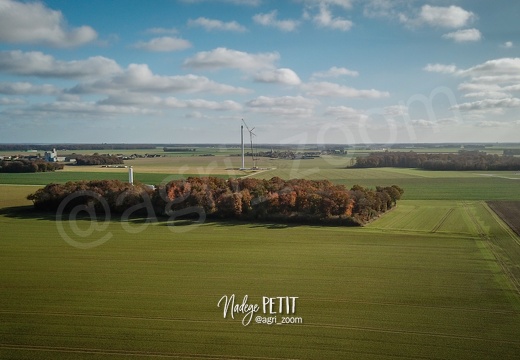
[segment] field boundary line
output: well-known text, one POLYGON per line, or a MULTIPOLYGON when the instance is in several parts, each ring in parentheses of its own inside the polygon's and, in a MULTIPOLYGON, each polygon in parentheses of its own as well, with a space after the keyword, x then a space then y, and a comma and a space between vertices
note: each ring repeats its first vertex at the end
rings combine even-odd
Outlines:
POLYGON ((11 186, 28 187, 34 187, 38 186, 39 187, 43 187, 47 185, 40 184, 42 185, 34 184, 14 184, 4 183, 0 183, 0 186, 11 186))
POLYGON ((486 209, 500 226, 511 236, 516 243, 520 246, 520 239, 519 237, 506 220, 501 217, 494 209, 494 208, 490 206, 486 203, 485 209, 486 207, 486 209))
POLYGON ((420 331, 389 329, 370 327, 352 326, 337 324, 305 323, 299 326, 323 328, 335 328, 339 329, 352 330, 372 332, 387 333, 396 334, 405 334, 421 336, 425 336, 445 338, 455 338, 465 340, 469 340, 489 342, 496 342, 500 343, 520 345, 520 341, 514 341, 498 339, 492 339, 474 336, 467 336, 445 333, 439 333, 420 331))
POLYGON ((151 352, 135 350, 117 350, 88 348, 67 347, 53 346, 33 345, 11 344, 0 344, 0 349, 24 350, 33 351, 59 352, 62 353, 76 353, 123 356, 142 357, 171 358, 182 358, 205 359, 227 359, 236 360, 240 359, 267 360, 296 360, 296 359, 265 357, 261 357, 238 355, 221 355, 201 354, 179 353, 173 353, 151 352))
POLYGON ((269 169, 263 170, 256 172, 254 172, 252 173, 244 176, 238 177, 242 179, 257 175, 267 172, 272 171, 277 169, 275 168, 271 168, 269 169))
MULTIPOLYGON (((463 206, 466 212, 474 224, 480 237, 487 246, 496 260, 498 264, 503 271, 504 275, 509 279, 511 284, 516 291, 517 295, 520 295, 520 282, 519 282, 503 260, 501 256, 497 253, 496 248, 500 248, 492 242, 493 238, 486 233, 478 221, 472 213, 468 210, 466 202, 463 202, 463 206)), ((489 214, 489 209, 487 208, 487 204, 483 201, 479 201, 477 204, 481 205, 489 214)), ((490 214, 495 222, 496 218, 492 216, 491 212, 490 214)))

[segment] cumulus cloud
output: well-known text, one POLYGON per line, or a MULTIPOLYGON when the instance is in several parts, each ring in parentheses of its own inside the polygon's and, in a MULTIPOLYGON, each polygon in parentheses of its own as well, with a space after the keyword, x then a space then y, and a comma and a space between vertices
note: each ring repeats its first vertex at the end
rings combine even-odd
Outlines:
POLYGON ((222 94, 234 93, 243 94, 248 93, 249 90, 215 82, 205 77, 193 75, 173 76, 161 76, 153 74, 146 64, 131 64, 124 72, 108 79, 104 79, 89 83, 81 84, 68 91, 73 94, 98 93, 111 93, 123 91, 150 93, 171 93, 182 92, 186 93, 207 92, 222 94))
POLYGON ((507 49, 513 48, 514 47, 514 43, 511 41, 507 41, 500 46, 507 49))
POLYGON ((331 5, 340 7, 346 10, 348 10, 352 8, 352 0, 299 0, 309 6, 324 5, 331 5))
POLYGON ((481 39, 481 34, 479 30, 474 28, 470 29, 466 29, 448 33, 443 35, 443 38, 452 40, 456 42, 473 42, 480 41, 481 39))
POLYGON ((217 30, 222 31, 246 32, 246 28, 235 21, 228 22, 224 22, 220 20, 206 18, 204 17, 200 17, 194 20, 190 19, 188 22, 188 25, 194 27, 201 27, 209 31, 217 30))
POLYGON ((134 106, 121 106, 101 104, 94 102, 68 101, 57 101, 52 103, 36 104, 25 110, 26 113, 30 113, 47 114, 51 113, 55 116, 69 117, 72 114, 79 115, 100 117, 118 115, 133 115, 152 114, 157 112, 155 110, 134 106))
POLYGON ((178 33, 178 30, 175 28, 166 28, 157 27, 153 28, 150 28, 145 31, 145 32, 149 34, 162 35, 166 34, 173 35, 178 33))
POLYGON ((185 66, 190 68, 214 70, 227 68, 236 69, 244 71, 253 71, 268 68, 274 68, 274 63, 280 58, 279 54, 275 52, 271 53, 265 53, 253 54, 225 48, 217 48, 210 51, 199 52, 192 57, 185 60, 184 65, 185 66))
POLYGON ((388 97, 391 95, 387 92, 384 92, 373 89, 367 90, 360 90, 353 88, 329 82, 312 82, 303 85, 302 87, 306 92, 309 96, 332 97, 359 98, 370 98, 375 99, 388 97))
POLYGON ((318 27, 328 28, 337 30, 346 31, 350 30, 353 26, 353 22, 349 20, 339 17, 333 17, 332 13, 325 3, 321 3, 319 9, 319 13, 314 16, 313 21, 318 27))
POLYGON ((85 60, 67 61, 58 61, 51 56, 40 52, 24 52, 17 50, 5 51, 0 52, 0 71, 11 74, 30 76, 64 78, 68 78, 103 77, 113 75, 122 71, 118 64, 114 60, 99 56, 91 57, 85 60))
POLYGON ((227 3, 235 5, 255 6, 259 6, 262 2, 262 0, 181 0, 182 2, 189 3, 193 3, 214 2, 218 2, 227 3))
POLYGON ((346 68, 342 67, 334 67, 336 66, 332 67, 326 71, 313 73, 311 77, 312 79, 321 78, 335 78, 341 76, 347 76, 356 77, 360 74, 356 71, 350 70, 346 68))
POLYGON ((312 114, 314 107, 319 103, 316 99, 311 99, 300 96, 293 96, 273 97, 261 96, 253 100, 249 101, 246 105, 251 109, 258 112, 269 113, 274 115, 287 116, 308 116, 312 114))
POLYGON ((296 30, 300 22, 296 20, 285 19, 287 20, 281 20, 277 19, 277 10, 274 10, 269 13, 263 13, 257 14, 253 16, 253 20, 258 24, 262 25, 276 28, 280 30, 289 32, 296 30))
POLYGON ((513 108, 520 107, 520 98, 504 98, 502 99, 488 99, 472 102, 460 104, 453 107, 450 109, 457 109, 462 111, 485 110, 489 109, 506 108, 513 108))
POLYGON ((334 107, 327 107, 325 111, 325 115, 332 116, 339 120, 350 121, 364 121, 369 119, 369 116, 365 112, 350 107, 342 106, 336 106, 334 107))
POLYGON ((95 30, 88 26, 84 26, 73 28, 69 28, 61 12, 50 9, 40 2, 22 2, 11 0, 3 0, 0 4, 0 41, 11 43, 20 43, 37 44, 58 47, 71 47, 81 45, 92 41, 97 38, 97 34, 95 30))
POLYGON ((11 83, 0 83, 0 94, 13 95, 56 95, 62 91, 52 85, 47 84, 41 85, 36 85, 26 82, 15 82, 11 83))
POLYGON ((427 5, 423 5, 419 14, 419 23, 425 24, 436 27, 453 28, 459 28, 463 27, 476 18, 475 14, 460 7, 456 6, 443 7, 427 5))
POLYGON ((403 1, 395 0, 363 0, 364 5, 363 12, 364 16, 371 18, 399 18, 399 11, 395 9, 403 1))
POLYGON ((220 102, 201 99, 193 99, 185 100, 172 97, 163 98, 158 96, 127 93, 123 93, 113 96, 111 96, 99 102, 102 105, 129 106, 143 106, 156 108, 160 107, 176 109, 183 109, 187 108, 192 109, 222 111, 237 111, 242 109, 242 106, 238 103, 234 101, 228 100, 220 102))
POLYGON ((293 70, 286 68, 281 68, 279 69, 262 71, 255 75, 255 80, 258 82, 270 83, 274 83, 286 85, 300 85, 301 81, 297 74, 293 70))
POLYGON ((409 114, 409 109, 407 106, 403 105, 394 105, 386 107, 383 110, 383 114, 387 117, 392 118, 406 116, 410 115, 409 114))
POLYGON ((458 68, 454 65, 434 64, 427 64, 423 69, 424 71, 448 74, 454 74, 458 72, 458 68))
POLYGON ((413 126, 430 128, 437 127, 438 125, 436 122, 428 120, 422 119, 414 119, 416 120, 411 120, 410 122, 413 126))
POLYGON ((505 122, 495 121, 486 120, 484 121, 480 121, 473 126, 475 126, 481 128, 494 128, 503 127, 509 124, 503 123, 505 122))
POLYGON ((3 97, 5 98, 0 98, 0 105, 4 106, 8 106, 23 105, 26 103, 25 100, 18 98, 7 98, 3 97))
POLYGON ((506 82, 520 82, 520 58, 502 58, 498 59, 490 60, 483 63, 459 72, 461 76, 470 77, 473 82, 505 83, 506 82))
POLYGON ((184 50, 192 46, 190 42, 181 38, 171 37, 163 36, 165 37, 154 38, 146 42, 140 41, 133 45, 134 48, 150 51, 157 52, 167 52, 184 50))

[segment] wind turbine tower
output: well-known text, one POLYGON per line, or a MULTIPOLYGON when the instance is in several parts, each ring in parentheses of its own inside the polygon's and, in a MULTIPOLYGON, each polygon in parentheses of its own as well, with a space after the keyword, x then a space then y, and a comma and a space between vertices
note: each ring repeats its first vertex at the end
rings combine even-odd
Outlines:
POLYGON ((241 170, 245 169, 245 154, 244 141, 244 137, 243 130, 244 126, 242 124, 241 126, 241 148, 242 152, 241 153, 242 159, 242 163, 241 170))
POLYGON ((255 170, 257 169, 256 165, 256 161, 253 144, 253 137, 257 135, 253 133, 254 128, 252 129, 249 128, 246 122, 242 119, 243 124, 246 128, 248 131, 250 135, 251 153, 253 164, 253 165, 252 169, 255 170))

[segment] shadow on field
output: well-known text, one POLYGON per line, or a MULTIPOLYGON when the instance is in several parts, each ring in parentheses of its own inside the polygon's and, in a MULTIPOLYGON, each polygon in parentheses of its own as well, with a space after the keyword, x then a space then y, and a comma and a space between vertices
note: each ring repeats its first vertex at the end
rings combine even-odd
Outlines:
MULTIPOLYGON (((121 214, 111 214, 107 219, 103 213, 98 215, 95 220, 102 221, 125 222, 134 225, 138 225, 148 223, 156 223, 160 226, 164 226, 187 227, 195 225, 210 224, 216 227, 239 227, 260 228, 274 230, 279 230, 299 227, 303 226, 320 228, 324 226, 319 224, 302 222, 281 223, 265 220, 227 220, 211 218, 206 218, 203 222, 193 219, 177 219, 173 221, 167 217, 147 217, 140 215, 122 218, 121 214)), ((17 219, 25 219, 56 222, 57 218, 57 214, 53 212, 48 212, 36 210, 31 204, 27 206, 20 206, 0 208, 0 216, 17 219)), ((69 218, 69 214, 64 213, 62 217, 62 221, 73 220, 92 220, 88 213, 80 213, 75 213, 73 219, 69 218)), ((325 226, 337 227, 342 225, 329 224, 325 226)))
MULTIPOLYGON (((54 212, 50 212, 35 210, 31 204, 27 206, 18 206, 14 207, 0 208, 0 216, 4 216, 8 218, 53 221, 53 222, 57 220, 57 214, 54 212)), ((120 215, 111 214, 106 220, 104 214, 99 214, 96 218, 98 220, 104 220, 117 222, 124 221, 135 225, 151 222, 162 222, 167 219, 147 218, 141 216, 137 216, 123 219, 120 215)), ((78 213, 74 215, 74 220, 93 220, 88 213, 78 213)), ((68 213, 64 213, 62 216, 62 220, 71 220, 68 213)))
POLYGON ((40 211, 36 211, 32 205, 25 206, 18 206, 12 207, 0 208, 0 215, 11 218, 23 219, 42 220, 48 220, 52 221, 56 220, 56 214, 47 212, 40 211))

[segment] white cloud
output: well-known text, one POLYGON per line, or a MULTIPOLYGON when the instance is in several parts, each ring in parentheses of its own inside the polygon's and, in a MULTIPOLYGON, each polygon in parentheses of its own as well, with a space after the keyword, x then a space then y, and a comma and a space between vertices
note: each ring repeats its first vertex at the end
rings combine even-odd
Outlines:
POLYGON ((17 50, 12 51, 6 51, 0 52, 0 71, 11 74, 44 77, 67 78, 102 77, 109 76, 122 71, 118 64, 114 60, 99 56, 89 58, 85 60, 67 61, 58 61, 51 56, 38 52, 24 52, 17 50))
POLYGON ((157 112, 154 110, 133 106, 126 106, 106 105, 93 102, 67 101, 57 101, 52 103, 38 104, 34 105, 24 111, 30 113, 47 114, 51 113, 55 116, 60 116, 66 118, 72 114, 76 115, 93 116, 97 117, 99 116, 128 115, 133 115, 152 114, 157 112))
POLYGON ((198 26, 203 28, 209 31, 218 30, 222 31, 226 31, 245 32, 247 29, 236 21, 226 22, 220 21, 222 20, 211 19, 203 17, 200 17, 194 20, 190 19, 188 22, 188 26, 198 26))
POLYGON ((349 76, 356 77, 360 74, 356 71, 350 70, 346 68, 342 67, 334 67, 336 66, 332 67, 326 71, 322 72, 316 72, 312 74, 311 78, 315 79, 316 78, 335 78, 341 76, 349 76))
POLYGON ((235 5, 255 6, 259 6, 262 2, 262 0, 181 0, 183 2, 188 3, 192 3, 213 2, 218 2, 227 3, 235 5))
POLYGON ((2 0, 0 4, 0 41, 11 43, 22 43, 46 45, 56 47, 71 47, 81 45, 92 41, 97 38, 97 34, 95 30, 88 26, 83 26, 75 28, 69 28, 61 12, 50 9, 40 2, 21 2, 10 0, 2 0))
MULTIPOLYGON (((458 87, 459 90, 466 93, 464 97, 468 98, 472 97, 483 98, 503 98, 510 97, 510 94, 506 93, 507 90, 496 84, 478 83, 461 83, 458 87)), ((512 88, 509 89, 512 90, 512 88)))
POLYGON ((411 123, 413 126, 430 128, 437 127, 438 125, 436 122, 428 120, 422 119, 414 119, 416 120, 411 120, 411 123))
POLYGON ((483 128, 483 127, 488 128, 494 128, 503 127, 509 125, 509 124, 502 122, 498 121, 494 121, 486 120, 485 121, 481 121, 475 124, 476 127, 483 128))
POLYGON ((205 100, 206 99, 194 99, 184 100, 173 97, 168 97, 164 98, 150 95, 142 94, 122 93, 103 100, 98 103, 102 105, 129 106, 143 106, 151 108, 164 107, 164 108, 181 109, 187 108, 192 109, 223 111, 237 111, 242 109, 242 106, 237 102, 229 100, 221 102, 205 100))
POLYGON ((315 24, 320 27, 327 28, 335 29, 336 30, 347 31, 351 29, 353 25, 353 22, 340 17, 333 17, 329 8, 323 3, 321 3, 318 14, 314 16, 313 20, 315 24))
POLYGON ((150 51, 157 52, 167 52, 184 50, 192 46, 190 42, 186 40, 180 38, 170 37, 165 36, 165 37, 154 38, 146 42, 140 41, 133 45, 134 48, 150 51))
POLYGON ((342 106, 338 106, 334 107, 327 107, 325 111, 325 115, 335 116, 334 117, 339 120, 352 121, 364 121, 369 119, 369 116, 365 112, 350 107, 342 106))
POLYGON ((348 10, 352 8, 352 0, 299 0, 309 6, 324 5, 331 5, 340 7, 346 10, 348 10))
POLYGON ((178 30, 174 28, 166 28, 154 27, 156 28, 151 28, 146 30, 145 32, 149 34, 161 35, 166 34, 173 35, 178 33, 178 30))
POLYGON ((509 49, 514 47, 514 43, 511 41, 507 41, 501 45, 504 48, 509 49))
POLYGON ((174 93, 181 92, 185 93, 206 92, 221 94, 233 93, 244 94, 249 92, 249 90, 215 82, 205 77, 193 75, 173 76, 161 76, 153 74, 146 64, 130 64, 127 70, 123 73, 110 78, 79 85, 68 91, 73 94, 95 93, 110 94, 125 91, 147 93, 174 93))
POLYGON ((238 69, 244 71, 253 71, 268 68, 274 68, 274 63, 280 58, 279 54, 275 52, 271 53, 265 53, 253 54, 225 48, 217 48, 211 51, 200 52, 185 61, 184 66, 192 68, 213 70, 227 68, 238 69))
POLYGON ((287 20, 281 20, 277 19, 277 10, 274 10, 269 13, 263 13, 257 14, 253 16, 253 20, 257 23, 262 25, 276 28, 280 30, 289 32, 296 30, 300 22, 296 20, 285 19, 287 20))
POLYGON ((520 98, 504 98, 502 99, 488 99, 472 102, 460 104, 451 108, 456 109, 463 111, 485 110, 490 109, 498 109, 509 108, 520 107, 520 98))
POLYGON ((62 91, 52 85, 47 84, 41 85, 34 85, 30 83, 26 82, 14 82, 12 83, 0 83, 0 94, 15 95, 56 95, 62 91))
POLYGON ((392 106, 384 107, 383 112, 386 117, 393 118, 397 117, 408 116, 409 112, 409 108, 407 106, 403 105, 394 105, 392 106))
POLYGON ((429 72, 433 72, 449 74, 453 74, 457 73, 458 69, 455 65, 434 64, 428 64, 422 69, 425 71, 429 72))
POLYGON ((325 82, 313 82, 302 85, 302 87, 306 92, 310 96, 333 97, 358 98, 370 98, 374 99, 383 98, 390 96, 389 92, 384 92, 373 89, 369 90, 360 90, 353 88, 345 86, 340 85, 335 83, 325 82))
POLYGON ((364 16, 371 18, 391 18, 398 17, 398 12, 396 12, 395 7, 402 1, 390 0, 366 0, 362 3, 364 3, 364 7, 363 12, 364 16))
POLYGON ((4 98, 0 98, 0 106, 8 106, 19 105, 23 105, 26 103, 25 100, 18 98, 8 98, 2 97, 4 98))
POLYGON ((466 29, 448 33, 443 35, 443 38, 452 40, 456 42, 473 42, 480 41, 481 39, 481 34, 479 30, 474 28, 470 29, 466 29))
POLYGON ((314 107, 319 103, 316 99, 311 99, 300 96, 269 97, 261 96, 253 100, 249 101, 246 105, 253 110, 260 112, 283 116, 308 116, 312 114, 314 107))
POLYGON ((259 82, 270 83, 275 83, 287 85, 300 85, 301 81, 297 74, 293 70, 286 68, 281 68, 279 69, 271 70, 267 70, 260 72, 255 76, 255 80, 259 82))
POLYGON ((471 77, 473 82, 505 83, 508 82, 520 82, 520 58, 501 58, 499 59, 490 60, 483 63, 460 72, 461 76, 471 77))
POLYGON ((427 5, 423 5, 419 15, 419 21, 424 24, 437 27, 452 28, 458 28, 463 27, 476 18, 475 14, 460 7, 456 6, 442 7, 427 5))

